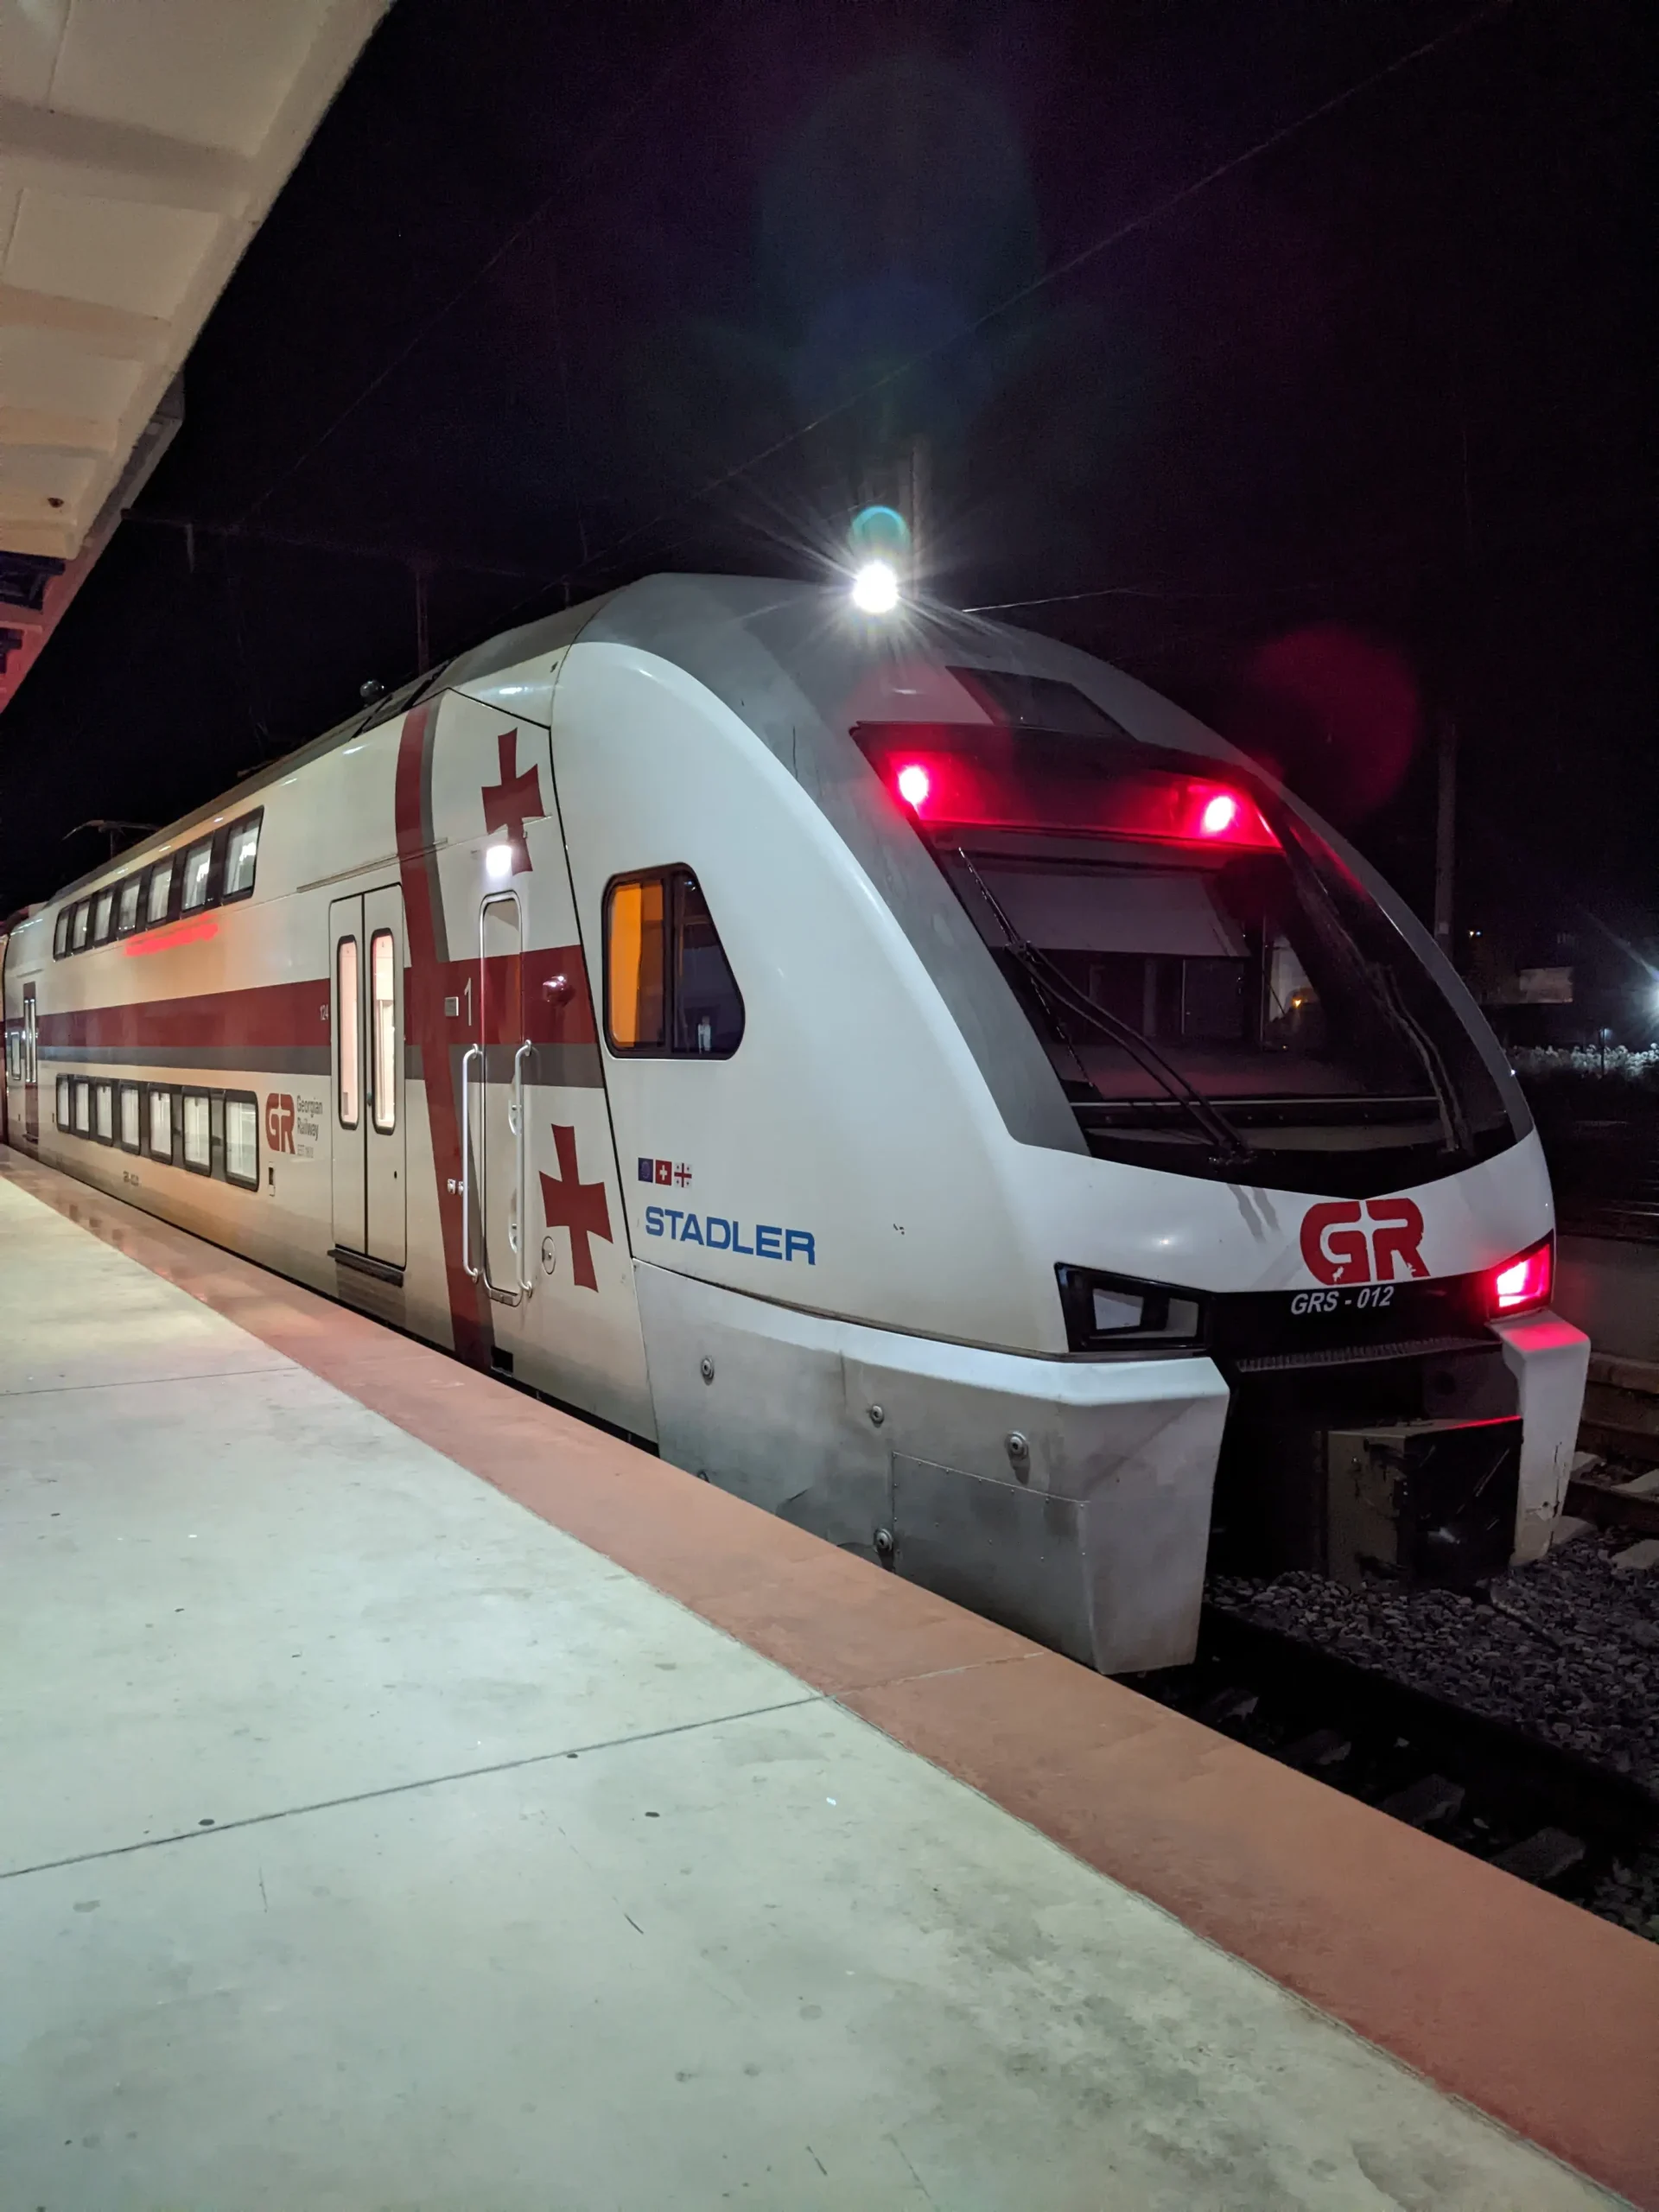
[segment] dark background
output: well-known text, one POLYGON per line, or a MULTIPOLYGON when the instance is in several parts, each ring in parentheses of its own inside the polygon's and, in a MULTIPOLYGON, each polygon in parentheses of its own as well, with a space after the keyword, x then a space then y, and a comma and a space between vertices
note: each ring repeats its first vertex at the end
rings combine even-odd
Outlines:
POLYGON ((1659 827, 1641 282, 1649 255, 1643 10, 1601 0, 1524 0, 1478 10, 1393 0, 1080 0, 1071 6, 986 0, 738 0, 581 10, 500 0, 397 0, 235 276, 188 365, 184 429, 0 725, 0 909, 44 895, 100 855, 88 815, 162 822, 349 712, 365 677, 394 683, 416 664, 416 568, 424 569, 430 657, 658 566, 817 575, 842 553, 850 512, 921 440, 930 588, 957 606, 1028 602, 1012 615, 1127 666, 1274 761, 1427 912, 1432 891, 1434 728, 1449 713, 1460 734, 1459 944, 1594 964, 1639 1036, 1659 952, 1659 827))

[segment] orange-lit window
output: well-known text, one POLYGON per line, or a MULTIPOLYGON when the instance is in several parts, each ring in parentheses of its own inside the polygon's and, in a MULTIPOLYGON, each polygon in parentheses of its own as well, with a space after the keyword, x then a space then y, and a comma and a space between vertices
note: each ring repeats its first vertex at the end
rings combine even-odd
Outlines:
POLYGON ((665 884, 661 875, 618 882, 610 888, 606 908, 607 1027, 610 1045, 618 1052, 661 1052, 666 1043, 666 1002, 665 884))
POLYGON ((613 882, 607 894, 605 918, 607 1039, 617 1053, 664 1054, 677 1057, 725 1058, 736 1051, 744 1032, 744 1004, 702 888, 690 870, 677 867, 613 882))
POLYGON ((391 1131, 396 1126, 397 1011, 396 994, 395 943, 391 931, 376 931, 371 943, 372 1108, 374 1128, 378 1131, 391 1131))
POLYGON ((338 1055, 338 1114, 340 1125, 350 1129, 359 1126, 360 1116, 360 1071, 359 943, 353 936, 338 941, 335 1002, 338 1055))

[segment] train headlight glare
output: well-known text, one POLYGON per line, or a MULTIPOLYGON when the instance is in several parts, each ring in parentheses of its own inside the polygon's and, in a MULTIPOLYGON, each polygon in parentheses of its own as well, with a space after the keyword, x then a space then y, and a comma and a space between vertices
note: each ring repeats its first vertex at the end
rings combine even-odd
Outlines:
POLYGON ((499 882, 507 879, 512 870, 512 853, 510 844, 502 843, 490 846, 486 850, 485 857, 486 873, 491 880, 499 882))
POLYGON ((891 613, 899 604, 899 594, 898 575, 890 562, 876 558, 861 564, 854 576, 851 589, 853 602, 860 611, 872 615, 891 613))

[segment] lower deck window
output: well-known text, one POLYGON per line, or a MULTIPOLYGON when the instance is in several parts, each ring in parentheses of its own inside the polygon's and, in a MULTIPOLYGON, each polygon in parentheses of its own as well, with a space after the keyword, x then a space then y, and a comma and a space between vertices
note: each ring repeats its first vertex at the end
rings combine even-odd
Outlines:
POLYGON ((124 1149, 136 1153, 141 1149, 141 1099, 138 1086, 133 1084, 123 1084, 120 1088, 119 1115, 120 1142, 124 1149))
POLYGON ((164 1090, 151 1089, 149 1098, 149 1151, 152 1158, 171 1163, 174 1148, 173 1127, 173 1094, 164 1090))
POLYGON ((182 1099, 183 1146, 184 1164, 188 1168, 202 1173, 211 1173, 212 1158, 210 1098, 207 1093, 186 1092, 182 1099))
POLYGON ((73 1128, 78 1135, 91 1135, 91 1084, 87 1079, 76 1077, 73 1081, 73 1128))
POLYGON ((114 1141, 115 1121, 114 1084, 111 1082, 100 1081, 94 1084, 95 1101, 96 1136, 100 1142, 111 1143, 114 1141))
POLYGON ((60 1130, 69 1130, 72 1126, 73 1107, 73 1080, 66 1075, 56 1077, 55 1090, 55 1116, 57 1128, 60 1130))
POLYGON ((225 1171, 226 1180, 248 1187, 257 1187, 258 1173, 257 1106, 254 1097, 227 1095, 224 1105, 225 1171))

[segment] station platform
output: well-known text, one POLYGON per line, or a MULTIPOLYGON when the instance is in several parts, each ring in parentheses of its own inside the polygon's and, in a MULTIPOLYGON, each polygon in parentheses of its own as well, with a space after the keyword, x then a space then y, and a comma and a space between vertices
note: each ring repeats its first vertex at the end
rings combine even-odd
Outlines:
POLYGON ((61 1176, 0 1152, 0 2212, 639 2211, 715 2207, 1241 2212, 1571 2212, 1619 2201, 1659 2207, 1659 1951, 761 1513, 539 1402, 61 1176))

